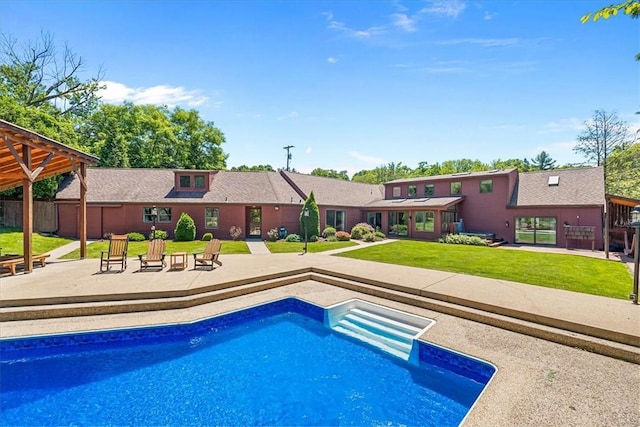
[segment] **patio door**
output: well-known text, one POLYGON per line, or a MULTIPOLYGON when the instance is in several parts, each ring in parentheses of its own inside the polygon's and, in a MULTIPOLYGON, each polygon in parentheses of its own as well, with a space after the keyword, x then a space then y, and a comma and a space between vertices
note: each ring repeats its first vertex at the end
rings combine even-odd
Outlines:
POLYGON ((407 212, 399 211, 389 211, 388 214, 388 235, 395 236, 408 236, 408 232, 409 216, 407 212))
POLYGON ((247 209, 247 226, 248 234, 247 234, 249 238, 261 238, 262 234, 261 229, 261 208, 257 207, 252 207, 247 209))

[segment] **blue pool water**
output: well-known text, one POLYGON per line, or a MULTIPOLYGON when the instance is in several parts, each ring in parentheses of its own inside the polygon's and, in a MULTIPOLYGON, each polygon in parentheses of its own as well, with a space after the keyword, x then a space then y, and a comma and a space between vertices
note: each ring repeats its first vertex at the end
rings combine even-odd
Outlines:
POLYGON ((22 340, 1 341, 0 380, 0 425, 371 425, 459 425, 494 372, 490 365, 428 345, 420 349, 420 363, 412 364, 354 341, 325 327, 321 321, 321 308, 299 301, 282 300, 275 303, 194 324, 22 340))

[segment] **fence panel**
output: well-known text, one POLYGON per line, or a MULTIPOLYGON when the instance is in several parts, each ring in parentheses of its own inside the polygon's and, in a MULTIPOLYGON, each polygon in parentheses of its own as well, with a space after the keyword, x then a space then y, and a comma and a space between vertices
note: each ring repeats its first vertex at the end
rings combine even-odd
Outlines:
MULTIPOLYGON (((54 233, 58 230, 57 211, 56 205, 52 202, 48 201, 33 201, 33 230, 37 232, 48 233, 54 233)), ((17 227, 22 228, 23 202, 11 200, 0 200, 0 226, 17 227)))

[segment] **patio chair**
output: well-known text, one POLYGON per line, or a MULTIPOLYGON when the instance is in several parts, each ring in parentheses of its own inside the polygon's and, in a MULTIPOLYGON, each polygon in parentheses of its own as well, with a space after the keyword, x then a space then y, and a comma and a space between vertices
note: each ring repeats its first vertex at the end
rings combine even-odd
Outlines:
POLYGON ((213 239, 208 242, 205 248, 203 253, 194 253, 194 270, 199 266, 209 266, 212 271, 213 265, 214 263, 222 267, 222 262, 218 258, 220 253, 221 243, 218 239, 213 239))
POLYGON ((101 251, 100 272, 107 271, 110 269, 111 264, 120 264, 120 271, 125 271, 127 265, 128 235, 113 235, 110 240, 108 251, 101 251))
POLYGON ((150 267, 158 267, 162 269, 166 267, 165 254, 165 241, 162 239, 154 239, 149 242, 147 252, 146 254, 139 254, 138 256, 140 263, 140 270, 146 269, 150 267))

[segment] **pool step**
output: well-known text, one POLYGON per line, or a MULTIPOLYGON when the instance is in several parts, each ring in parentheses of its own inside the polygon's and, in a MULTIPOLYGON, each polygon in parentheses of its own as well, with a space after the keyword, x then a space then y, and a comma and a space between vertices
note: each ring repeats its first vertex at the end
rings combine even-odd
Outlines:
POLYGON ((422 328, 402 322, 401 320, 374 313, 363 308, 351 308, 336 319, 334 319, 332 329, 339 332, 374 346, 380 349, 408 361, 411 351, 414 338, 421 332, 422 328))

